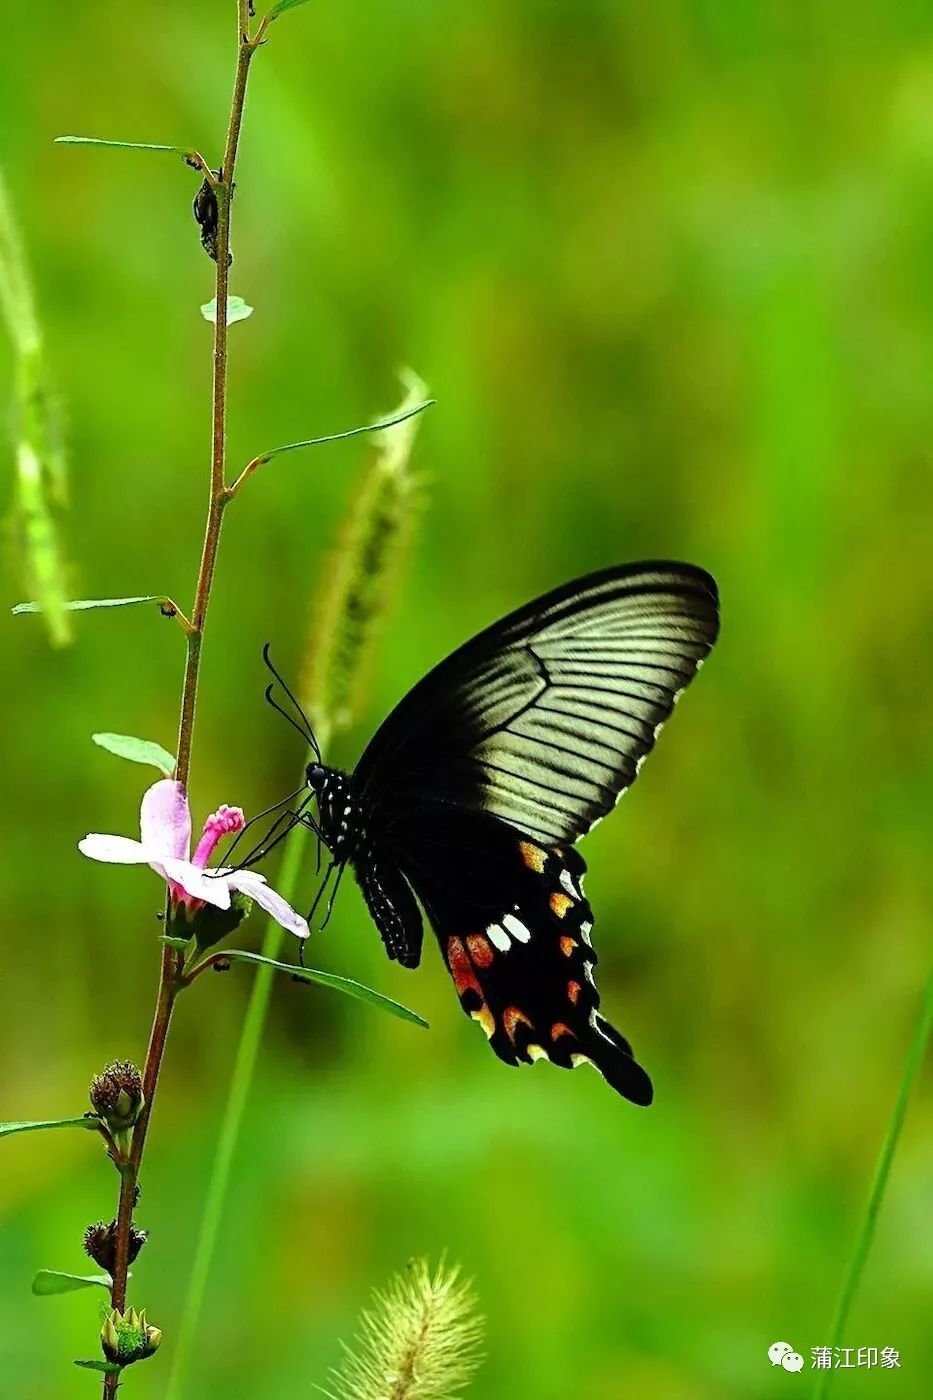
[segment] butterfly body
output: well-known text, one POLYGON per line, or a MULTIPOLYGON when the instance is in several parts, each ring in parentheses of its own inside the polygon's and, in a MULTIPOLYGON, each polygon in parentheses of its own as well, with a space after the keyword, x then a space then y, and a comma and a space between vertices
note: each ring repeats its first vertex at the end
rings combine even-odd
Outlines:
POLYGON ((339 868, 350 865, 390 957, 411 968, 419 963, 423 938, 422 909, 434 930, 463 1010, 480 1024, 499 1058, 512 1065, 544 1058, 565 1069, 591 1062, 617 1091, 639 1105, 651 1102, 652 1085, 626 1040, 603 1018, 594 978, 593 915, 583 891, 584 863, 574 846, 632 783, 674 704, 708 653, 718 634, 718 595, 712 577, 689 564, 651 563, 611 569, 567 585, 517 611, 462 646, 419 682, 383 723, 352 774, 313 763, 306 779, 317 800, 319 833, 339 868))

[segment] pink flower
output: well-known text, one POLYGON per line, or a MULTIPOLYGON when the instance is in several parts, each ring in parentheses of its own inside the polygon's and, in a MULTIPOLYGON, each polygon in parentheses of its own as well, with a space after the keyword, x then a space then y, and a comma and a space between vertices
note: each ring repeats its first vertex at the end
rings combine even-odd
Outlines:
POLYGON ((288 931, 302 938, 309 936, 308 924, 280 895, 268 886, 264 876, 255 871, 219 867, 209 871, 207 865, 219 840, 242 829, 245 824, 243 812, 237 807, 222 806, 207 819, 193 857, 190 853, 191 817, 185 788, 171 779, 162 779, 149 788, 141 801, 140 841, 118 835, 88 834, 77 844, 80 851, 89 858, 104 862, 124 864, 147 864, 168 883, 173 903, 183 903, 190 914, 206 903, 227 910, 231 905, 231 891, 239 891, 251 898, 288 931))

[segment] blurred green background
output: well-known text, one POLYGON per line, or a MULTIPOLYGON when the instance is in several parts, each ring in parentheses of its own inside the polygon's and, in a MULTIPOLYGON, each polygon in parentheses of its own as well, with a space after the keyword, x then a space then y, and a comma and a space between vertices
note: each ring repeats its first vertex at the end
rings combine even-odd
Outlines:
MULTIPOLYGON (((767 1364, 770 1343, 823 1345, 930 963, 933 617, 933 11, 911 0, 726 3, 722 0, 342 0, 286 15, 255 63, 238 179, 232 289, 257 308, 232 334, 230 458, 366 421, 398 400, 395 367, 412 363, 441 401, 424 421, 415 458, 428 479, 429 507, 381 657, 368 716, 331 757, 351 765, 376 721, 434 660, 497 615, 566 578, 615 561, 662 555, 696 560, 718 575, 725 606, 722 642, 620 811, 586 842, 606 1006, 656 1080, 656 1106, 636 1112, 592 1074, 505 1069, 461 1013, 433 945, 414 976, 390 965, 350 886, 311 957, 408 1002, 431 1020, 429 1035, 327 993, 278 984, 188 1395, 275 1400, 314 1393, 371 1289, 413 1254, 446 1252, 474 1278, 488 1322, 488 1359, 472 1392, 486 1400, 759 1397, 810 1386, 767 1364)), ((234 0, 33 1, 6 6, 0 74, 0 155, 27 245, 70 445, 72 510, 65 523, 76 596, 163 591, 190 600, 202 532, 209 448, 210 332, 198 313, 213 284, 189 209, 198 178, 168 158, 52 147, 63 131, 196 145, 218 159, 232 78, 234 0)), ((74 843, 88 829, 132 832, 146 773, 92 747, 92 730, 135 732, 174 746, 182 661, 181 634, 147 612, 83 616, 73 648, 53 653, 36 618, 2 621, 5 832, 0 887, 6 929, 0 981, 0 1118, 80 1113, 89 1077, 110 1057, 143 1054, 155 988, 158 887, 150 874, 82 862, 74 843)), ((291 787, 301 755, 292 732, 262 705, 261 642, 296 673, 323 560, 365 452, 353 442, 276 462, 228 514, 206 651, 191 795, 198 815, 227 800, 255 811, 291 787)), ((69 1365, 95 1348, 96 1297, 31 1298, 36 1268, 81 1269, 84 1224, 112 1214, 116 1183, 94 1141, 64 1132, 0 1145, 0 1375, 14 1400, 94 1395, 96 1382, 69 1365)), ((166 1335, 163 1356, 127 1376, 127 1396, 162 1396, 249 975, 204 982, 179 1005, 147 1156, 138 1221, 152 1231, 131 1289, 166 1335)), ((932 1372, 931 1084, 927 1074, 914 1101, 846 1344, 898 1347, 902 1369, 838 1373, 833 1393, 921 1396, 932 1372)), ((3 591, 12 604, 25 586, 9 557, 3 591)), ((11 394, 12 359, 2 341, 0 383, 11 394)))

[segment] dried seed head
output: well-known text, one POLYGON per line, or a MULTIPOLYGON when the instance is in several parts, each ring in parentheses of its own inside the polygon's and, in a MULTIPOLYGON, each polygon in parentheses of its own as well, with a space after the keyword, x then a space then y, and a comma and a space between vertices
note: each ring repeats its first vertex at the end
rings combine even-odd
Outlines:
MULTIPOLYGON (((112 1276, 115 1268, 116 1240, 116 1232, 117 1224, 115 1220, 108 1225, 98 1222, 88 1227, 84 1236, 84 1248, 89 1257, 112 1276)), ((148 1237, 147 1231, 131 1227, 128 1256, 128 1261, 131 1265, 138 1256, 148 1237)))
POLYGON ((92 1080, 90 1091, 91 1106, 113 1132, 121 1132, 131 1127, 138 1118, 144 1103, 142 1080, 138 1068, 129 1061, 114 1061, 92 1080))

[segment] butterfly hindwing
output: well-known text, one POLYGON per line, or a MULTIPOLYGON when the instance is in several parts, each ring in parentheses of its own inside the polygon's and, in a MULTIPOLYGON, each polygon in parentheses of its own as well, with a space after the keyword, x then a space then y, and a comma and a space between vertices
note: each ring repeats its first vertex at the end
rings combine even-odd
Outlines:
POLYGON ((403 857, 405 870, 432 923, 464 1011, 481 1024, 497 1056, 511 1066, 545 1057, 564 1069, 591 1062, 621 1094, 639 1104, 651 1103, 651 1080, 634 1059, 629 1043, 601 1017, 593 970, 597 960, 591 941, 593 914, 583 892, 584 861, 572 847, 545 847, 495 818, 437 809, 418 840, 410 840, 403 857))

